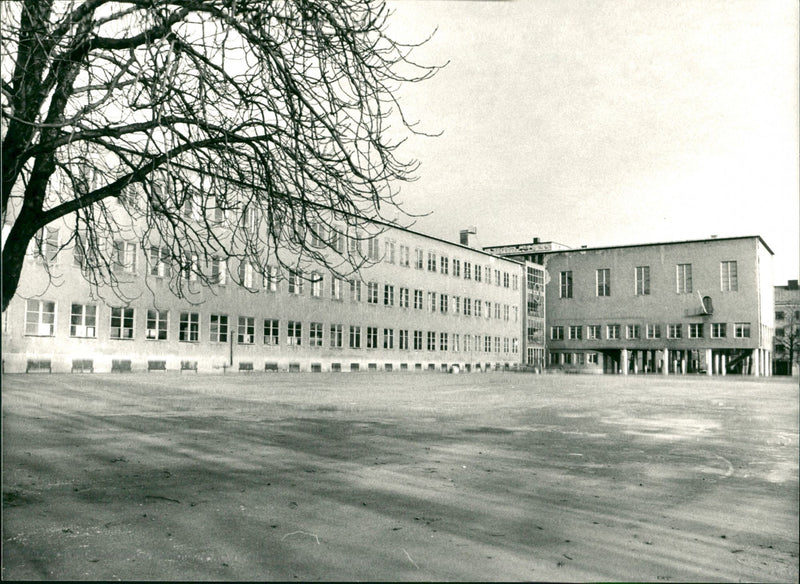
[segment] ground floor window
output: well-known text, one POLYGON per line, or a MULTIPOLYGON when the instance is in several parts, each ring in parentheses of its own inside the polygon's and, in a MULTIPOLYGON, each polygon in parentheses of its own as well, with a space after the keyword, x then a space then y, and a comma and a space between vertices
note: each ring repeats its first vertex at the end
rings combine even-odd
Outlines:
POLYGON ((110 331, 110 339, 134 339, 134 308, 111 308, 110 331))
POLYGON ((263 341, 265 345, 275 346, 279 345, 279 319, 264 319, 263 341))
POLYGON ((309 345, 313 347, 321 347, 323 343, 323 324, 318 322, 311 322, 309 329, 309 345))
POLYGON ((97 309, 97 305, 85 305, 73 303, 71 306, 70 329, 70 337, 96 338, 96 329, 97 309))
POLYGON ((212 314, 210 316, 210 332, 209 337, 211 342, 228 343, 228 315, 212 314))
POLYGON ((183 312, 180 314, 179 333, 179 340, 183 342, 199 342, 199 313, 193 313, 183 312))
POLYGON ((343 344, 343 325, 339 324, 330 324, 330 348, 342 348, 343 344))
POLYGON ((254 317, 239 316, 238 320, 237 343, 240 344, 254 344, 255 328, 255 321, 254 317))
POLYGON ((361 348, 361 326, 350 326, 350 348, 358 349, 361 348))
POLYGON ((152 340, 167 340, 168 322, 168 311, 163 310, 147 309, 146 334, 146 338, 152 340))
POLYGON ((33 336, 54 336, 55 330, 55 302, 29 299, 26 303, 25 334, 33 336))
POLYGON ((367 331, 366 346, 367 349, 373 349, 378 348, 378 327, 367 327, 367 331))
POLYGON ((290 345, 296 345, 298 346, 302 344, 302 323, 298 321, 288 321, 287 326, 287 343, 290 345))

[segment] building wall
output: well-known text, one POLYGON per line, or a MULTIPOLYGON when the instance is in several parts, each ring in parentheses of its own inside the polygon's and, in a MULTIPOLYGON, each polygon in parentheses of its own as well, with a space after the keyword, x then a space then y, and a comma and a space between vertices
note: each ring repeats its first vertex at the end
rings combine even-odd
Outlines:
MULTIPOLYGON (((25 267, 18 293, 3 315, 3 363, 5 372, 25 371, 29 359, 50 359, 53 371, 71 371, 74 359, 92 359, 94 371, 111 371, 113 360, 130 360, 132 369, 145 370, 151 360, 164 360, 168 369, 180 369, 182 361, 196 361, 200 371, 223 371, 230 366, 237 371, 240 363, 251 363, 256 371, 269 367, 330 370, 334 366, 348 372, 355 363, 359 369, 446 368, 456 364, 463 368, 516 367, 522 360, 524 268, 518 263, 402 229, 388 227, 379 237, 381 260, 352 277, 360 282, 361 301, 354 298, 348 281, 340 282, 340 299, 332 297, 331 274, 322 272, 321 295, 311 296, 310 270, 305 271, 301 294, 289 294, 287 276, 284 272, 274 292, 256 274, 253 292, 240 288, 230 276, 226 285, 207 289, 196 286, 197 294, 185 301, 169 293, 167 280, 149 274, 149 266, 141 249, 137 249, 136 269, 123 289, 129 301, 118 300, 108 288, 101 291, 102 298, 94 298, 74 261, 71 248, 63 249, 49 265, 31 257, 25 267), (97 306, 96 329, 92 338, 75 337, 70 325, 72 304, 97 306), (133 339, 111 339, 111 309, 122 307, 134 308, 133 339), (26 326, 26 309, 45 301, 55 303, 55 325, 51 334, 47 327, 26 326), (147 339, 147 311, 156 309, 168 312, 166 340, 147 339), (179 340, 181 314, 198 314, 199 334, 197 341, 179 340), (211 341, 211 314, 228 317, 228 338, 221 342, 211 341), (239 343, 237 327, 240 317, 253 318, 254 343, 239 343), (264 319, 279 320, 279 343, 267 344, 264 337, 264 319), (322 346, 310 346, 310 328, 313 323, 322 323, 322 346), (288 338, 289 321, 301 323, 300 345, 288 338), (331 345, 331 325, 342 325, 342 347, 331 345), (350 327, 360 327, 360 348, 350 348, 350 327), (367 348, 368 326, 377 329, 377 347, 367 348), (368 302, 370 282, 378 285, 377 304, 368 302), (422 350, 414 350, 414 331, 422 334, 422 350), (408 331, 408 348, 400 348, 400 331, 408 331), (401 246, 408 246, 409 265, 402 265, 401 246), (422 269, 416 268, 416 249, 424 253, 422 269), (400 306, 402 289, 408 289, 408 307, 400 306), (421 290, 423 306, 414 308, 414 294, 421 290), (428 254, 435 254, 435 272, 428 269, 428 254), (447 274, 442 273, 442 257, 447 258, 447 274), (435 293, 435 310, 431 310, 430 293, 435 293), (429 349, 429 333, 434 333, 435 344, 429 349), (465 299, 469 299, 470 315, 465 314, 465 299), (490 317, 486 315, 487 301, 493 307, 490 317), (394 243, 393 260, 386 245, 394 243), (480 301, 481 315, 476 317, 476 303, 480 301), (476 266, 480 266, 481 280, 476 280, 476 266), (465 278, 467 262, 470 266, 470 279, 465 278), (393 287, 391 297, 387 299, 387 285, 393 287), (442 296, 447 298, 446 310, 442 305, 442 296), (484 339, 491 339, 488 352, 484 339)), ((47 318, 30 313, 27 317, 47 318)))
POLYGON ((796 375, 798 371, 798 359, 800 355, 800 287, 797 280, 792 280, 785 286, 774 286, 775 308, 774 365, 776 374, 787 375, 796 375))

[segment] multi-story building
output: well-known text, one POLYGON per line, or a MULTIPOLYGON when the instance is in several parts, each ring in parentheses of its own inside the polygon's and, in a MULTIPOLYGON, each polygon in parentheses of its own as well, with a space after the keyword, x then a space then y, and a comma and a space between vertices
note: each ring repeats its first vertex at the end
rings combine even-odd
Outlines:
POLYGON ((124 301, 106 289, 102 300, 93 295, 81 272, 82 256, 70 247, 61 248, 58 227, 49 227, 32 249, 17 294, 2 317, 3 363, 5 372, 18 372, 43 366, 54 371, 90 370, 95 371, 197 368, 201 371, 254 370, 344 371, 367 370, 481 370, 517 367, 523 355, 525 265, 478 250, 382 223, 379 235, 362 241, 369 263, 347 280, 321 268, 295 271, 269 266, 263 279, 250 265, 229 266, 214 259, 208 267, 215 283, 210 289, 194 284, 188 272, 186 286, 194 291, 190 300, 178 298, 168 290, 175 272, 156 245, 144 250, 135 239, 114 241, 115 270, 125 278, 124 301))
POLYGON ((773 331, 773 289, 770 283, 772 252, 759 236, 593 248, 559 249, 537 242, 535 251, 527 248, 532 244, 503 247, 502 255, 516 259, 527 259, 530 253, 540 253, 547 273, 545 318, 547 339, 548 367, 570 371, 618 373, 660 373, 667 374, 697 372, 723 375, 731 373, 770 375, 773 331))
POLYGON ((797 280, 789 280, 786 286, 776 286, 774 290, 775 300, 775 325, 773 369, 775 374, 786 375, 792 375, 797 374, 800 360, 800 287, 797 280))

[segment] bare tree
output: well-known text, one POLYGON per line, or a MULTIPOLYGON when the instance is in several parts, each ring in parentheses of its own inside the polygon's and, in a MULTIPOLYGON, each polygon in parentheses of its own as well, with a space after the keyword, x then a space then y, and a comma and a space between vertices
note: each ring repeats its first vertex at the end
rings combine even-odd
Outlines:
POLYGON ((186 297, 188 282, 211 283, 221 277, 213 262, 234 263, 230 273, 236 280, 246 266, 265 276, 272 261, 291 268, 309 259, 335 270, 356 269, 363 256, 341 242, 370 238, 370 220, 391 220, 402 212, 395 198, 394 182, 412 179, 418 163, 396 157, 396 149, 414 127, 402 114, 396 96, 400 83, 424 80, 436 72, 436 67, 420 66, 408 58, 415 45, 400 44, 386 34, 388 11, 381 0, 23 0, 2 4, 2 215, 7 235, 2 252, 2 298, 4 312, 18 286, 26 251, 32 245, 41 256, 70 246, 94 288, 118 288, 126 259, 125 241, 134 239, 149 258, 149 272, 164 271, 175 294, 186 297), (50 241, 48 234, 54 224, 66 235, 50 241))
POLYGON ((800 310, 797 310, 797 305, 788 305, 785 314, 785 319, 782 323, 780 334, 776 334, 774 338, 775 344, 776 356, 780 358, 784 357, 788 360, 789 374, 791 375, 794 365, 800 365, 800 310))

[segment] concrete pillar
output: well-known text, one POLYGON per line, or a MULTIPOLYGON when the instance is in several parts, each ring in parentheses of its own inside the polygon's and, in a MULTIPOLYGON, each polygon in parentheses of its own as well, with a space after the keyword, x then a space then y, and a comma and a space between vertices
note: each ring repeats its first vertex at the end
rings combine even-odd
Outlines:
POLYGON ((753 357, 753 364, 752 375, 756 377, 759 376, 760 372, 761 363, 760 362, 760 349, 754 349, 752 357, 753 357))
POLYGON ((720 375, 725 376, 726 374, 726 356, 727 355, 723 354, 720 357, 720 375))
POLYGON ((713 374, 713 355, 711 349, 706 349, 706 365, 707 375, 710 376, 713 374))
POLYGON ((663 351, 662 374, 667 376, 669 373, 669 366, 670 360, 669 351, 666 347, 663 351))
POLYGON ((621 363, 622 375, 628 375, 628 353, 627 349, 621 349, 621 363))
POLYGON ((681 351, 681 374, 685 375, 687 370, 687 351, 681 351))
POLYGON ((721 370, 720 366, 721 362, 721 355, 717 353, 714 357, 714 373, 717 375, 721 375, 721 370))
POLYGON ((633 367, 634 374, 638 374, 639 370, 639 366, 640 352, 638 351, 632 351, 633 367))

